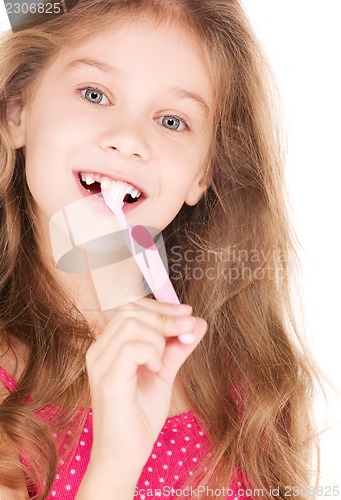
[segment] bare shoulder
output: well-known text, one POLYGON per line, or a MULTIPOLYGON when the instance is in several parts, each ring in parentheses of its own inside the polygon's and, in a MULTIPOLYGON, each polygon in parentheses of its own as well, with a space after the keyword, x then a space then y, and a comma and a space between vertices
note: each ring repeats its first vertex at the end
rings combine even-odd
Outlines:
POLYGON ((28 494, 23 491, 16 490, 0 485, 0 499, 3 500, 28 500, 28 494))
POLYGON ((29 498, 28 495, 23 473, 20 463, 18 450, 16 448, 0 427, 0 500, 25 500, 29 498))
POLYGON ((25 364, 25 349, 20 345, 18 341, 13 340, 4 332, 0 331, 0 366, 15 379, 18 380, 23 372, 25 364))
POLYGON ((24 477, 22 468, 20 464, 19 451, 0 426, 0 500, 25 500, 29 498, 24 477))
MULTIPOLYGON (((29 498, 25 484, 24 478, 20 464, 19 456, 19 452, 7 435, 0 424, 0 500, 25 500, 29 498)), ((22 357, 22 351, 16 343, 15 345, 18 350, 14 349, 14 343, 9 344, 7 336, 1 332, 0 339, 0 366, 15 379, 19 378, 23 369, 23 365, 21 361, 22 357)), ((5 385, 0 380, 0 406, 8 395, 9 391, 5 385)))

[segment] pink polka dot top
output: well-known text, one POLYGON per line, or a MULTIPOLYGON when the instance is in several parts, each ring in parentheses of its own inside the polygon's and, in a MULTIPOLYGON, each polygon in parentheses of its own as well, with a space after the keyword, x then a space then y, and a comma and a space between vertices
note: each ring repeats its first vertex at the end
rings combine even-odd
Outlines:
MULTIPOLYGON (((151 454, 143 469, 132 498, 139 500, 156 500, 174 498, 181 494, 189 498, 197 496, 199 492, 204 492, 204 486, 197 485, 196 488, 188 486, 188 481, 209 451, 209 441, 194 412, 189 411, 167 419, 155 443, 151 454)), ((93 438, 92 425, 92 413, 89 409, 83 429, 76 448, 71 460, 66 466, 61 459, 54 483, 46 499, 51 500, 74 500, 89 462, 93 438)), ((235 467, 232 482, 228 485, 223 485, 216 495, 229 500, 244 500, 246 489, 241 472, 235 467)), ((16 381, 0 366, 0 379, 10 392, 15 391, 16 381)), ((212 497, 213 493, 208 492, 212 497)))

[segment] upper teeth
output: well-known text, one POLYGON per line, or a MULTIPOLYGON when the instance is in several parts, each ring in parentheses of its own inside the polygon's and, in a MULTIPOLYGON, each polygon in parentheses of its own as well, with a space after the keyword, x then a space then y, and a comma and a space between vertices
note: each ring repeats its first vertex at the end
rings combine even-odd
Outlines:
POLYGON ((117 189, 119 188, 119 191, 123 193, 123 195, 129 194, 133 198, 138 198, 142 193, 139 191, 130 184, 124 181, 118 181, 112 180, 108 178, 103 177, 99 179, 96 174, 90 175, 92 174, 81 174, 81 180, 87 184, 85 185, 90 185, 98 181, 101 185, 101 188, 108 190, 117 189))

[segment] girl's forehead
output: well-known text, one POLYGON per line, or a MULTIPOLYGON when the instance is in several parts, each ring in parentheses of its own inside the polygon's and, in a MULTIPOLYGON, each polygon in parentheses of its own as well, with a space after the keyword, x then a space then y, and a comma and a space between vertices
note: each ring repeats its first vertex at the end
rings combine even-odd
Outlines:
POLYGON ((62 67, 64 72, 79 72, 87 70, 98 70, 108 77, 116 78, 123 78, 133 73, 137 75, 145 76, 149 71, 153 73, 156 81, 168 78, 176 82, 190 83, 206 95, 206 99, 210 99, 212 88, 209 69, 200 45, 189 31, 184 28, 173 23, 156 23, 149 19, 142 19, 122 24, 115 28, 107 29, 103 32, 90 35, 85 39, 83 43, 76 46, 70 45, 64 47, 57 58, 58 66, 62 67))
POLYGON ((199 58, 204 59, 202 45, 189 29, 182 25, 166 20, 160 23, 155 21, 151 18, 137 18, 106 28, 100 31, 90 32, 86 35, 78 45, 67 44, 61 51, 65 53, 75 50, 90 48, 94 46, 102 46, 102 50, 114 49, 117 44, 123 44, 134 52, 138 51, 142 40, 144 48, 149 43, 151 50, 143 54, 145 58, 153 56, 159 47, 154 42, 162 43, 163 49, 166 45, 170 51, 176 51, 181 43, 181 52, 185 52, 189 50, 196 53, 199 58))

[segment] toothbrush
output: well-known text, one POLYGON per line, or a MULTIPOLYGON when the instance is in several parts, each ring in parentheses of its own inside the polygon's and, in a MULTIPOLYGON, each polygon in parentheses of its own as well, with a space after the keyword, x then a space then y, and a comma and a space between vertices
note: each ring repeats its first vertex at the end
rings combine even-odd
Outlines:
POLYGON ((131 237, 135 243, 135 251, 134 253, 135 259, 141 270, 156 299, 160 301, 176 304, 180 303, 159 253, 154 241, 150 233, 147 228, 141 225, 135 225, 131 230, 131 237))
POLYGON ((138 225, 130 229, 122 209, 123 205, 123 200, 125 193, 124 186, 114 185, 108 181, 103 181, 101 187, 104 200, 109 209, 115 214, 122 229, 128 229, 131 244, 130 247, 134 259, 141 271, 156 299, 160 301, 176 304, 180 303, 158 251, 150 232, 143 225, 138 225))
MULTIPOLYGON (((137 225, 130 229, 122 209, 124 204, 123 200, 125 193, 124 188, 119 186, 115 187, 109 182, 103 181, 101 185, 102 195, 107 206, 114 213, 123 229, 128 229, 128 233, 130 238, 130 247, 133 257, 157 300, 176 304, 180 304, 179 300, 165 268, 152 236, 147 229, 147 228, 141 225, 137 225), (138 247, 143 249, 141 253, 138 247)), ((192 344, 195 338, 193 332, 178 335, 178 340, 183 344, 192 344)))

